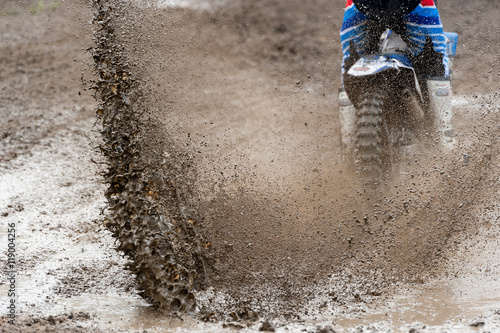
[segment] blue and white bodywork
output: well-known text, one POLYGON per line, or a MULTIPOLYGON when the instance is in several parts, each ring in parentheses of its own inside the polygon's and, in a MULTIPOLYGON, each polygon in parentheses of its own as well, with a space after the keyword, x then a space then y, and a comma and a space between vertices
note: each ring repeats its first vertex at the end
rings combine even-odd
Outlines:
POLYGON ((451 67, 456 51, 458 37, 456 33, 444 33, 450 73, 445 77, 418 77, 411 60, 408 47, 401 37, 390 30, 386 30, 380 39, 380 53, 361 56, 343 75, 343 86, 340 90, 339 97, 339 112, 341 127, 341 140, 345 152, 354 150, 356 127, 356 110, 359 106, 364 91, 376 87, 384 92, 384 105, 392 104, 392 109, 396 106, 400 108, 402 113, 407 113, 414 122, 425 122, 429 119, 433 119, 435 130, 443 147, 451 150, 455 144, 452 123, 452 110, 451 67), (403 98, 404 94, 411 98, 403 98))
POLYGON ((400 53, 394 53, 396 54, 376 55, 369 55, 361 58, 348 70, 347 75, 357 77, 372 76, 388 70, 397 70, 395 71, 406 70, 412 72, 415 80, 415 85, 414 87, 423 103, 423 98, 418 79, 414 69, 408 56, 400 53))
POLYGON ((409 59, 410 58, 397 54, 391 55, 370 55, 363 57, 356 62, 349 70, 346 74, 353 76, 359 76, 374 75, 380 72, 390 69, 394 69, 398 70, 402 68, 413 70, 413 68, 409 59))

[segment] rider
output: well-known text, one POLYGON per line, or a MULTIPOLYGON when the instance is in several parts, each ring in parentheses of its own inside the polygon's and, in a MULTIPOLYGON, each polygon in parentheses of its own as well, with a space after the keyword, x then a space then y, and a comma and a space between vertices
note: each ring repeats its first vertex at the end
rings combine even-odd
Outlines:
POLYGON ((419 75, 445 77, 449 76, 448 58, 446 54, 445 40, 442 24, 435 4, 436 0, 347 0, 343 23, 340 34, 342 44, 343 56, 342 73, 346 71, 358 60, 360 55, 375 53, 378 51, 378 45, 381 34, 388 28, 399 34, 409 47, 413 65, 419 75))

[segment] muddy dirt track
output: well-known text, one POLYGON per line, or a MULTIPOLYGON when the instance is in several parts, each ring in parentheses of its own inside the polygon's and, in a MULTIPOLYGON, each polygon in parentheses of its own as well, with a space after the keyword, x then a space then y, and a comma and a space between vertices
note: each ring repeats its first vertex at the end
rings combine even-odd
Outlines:
MULTIPOLYGON (((327 324, 340 331, 362 325, 364 316, 380 330, 399 329, 397 318, 404 317, 404 325, 418 321, 453 331, 467 328, 473 318, 487 314, 484 324, 497 329, 498 291, 498 255, 495 250, 498 215, 498 103, 499 5, 493 1, 439 1, 445 29, 458 32, 460 39, 454 74, 456 116, 453 120, 460 145, 447 156, 435 150, 430 139, 415 156, 409 156, 399 175, 388 179, 379 198, 368 198, 353 172, 345 168, 340 157, 339 126, 336 112, 340 56, 338 32, 342 16, 343 1, 235 1, 206 9, 127 5, 116 19, 118 39, 146 97, 140 139, 144 157, 156 172, 167 165, 166 175, 180 194, 175 202, 159 201, 164 214, 181 209, 182 217, 193 222, 203 242, 203 283, 197 292, 198 308, 211 319, 251 319, 254 312, 262 317, 248 328, 260 328, 260 320, 269 319, 277 329, 315 329, 317 324, 327 324), (453 279, 454 291, 475 293, 477 297, 446 299, 441 279, 453 279), (448 312, 426 301, 435 290, 439 302, 460 303, 448 312), (412 302, 420 304, 420 315, 403 315, 412 302), (484 295, 472 286, 485 283, 485 276, 491 277, 484 295), (468 164, 463 163, 463 153, 471 156, 468 164), (400 300, 406 293, 412 295, 409 301, 400 300), (482 302, 483 298, 493 299, 487 307, 482 302)), ((2 118, 1 122, 2 202, 2 223, 20 222, 21 274, 46 277, 26 281, 26 290, 41 290, 19 296, 25 327, 84 329, 109 330, 118 319, 123 329, 163 325, 216 332, 220 323, 208 327, 187 318, 185 324, 166 322, 135 295, 133 279, 123 268, 124 259, 114 252, 111 236, 97 225, 104 189, 89 158, 100 159, 89 146, 95 102, 80 84, 83 69, 88 80, 90 56, 84 49, 92 45, 89 23, 93 14, 88 3, 68 2, 29 15, 29 6, 2 1, 2 118), (49 241, 58 248, 32 245, 49 241), (99 310, 115 306, 116 311, 99 310)))

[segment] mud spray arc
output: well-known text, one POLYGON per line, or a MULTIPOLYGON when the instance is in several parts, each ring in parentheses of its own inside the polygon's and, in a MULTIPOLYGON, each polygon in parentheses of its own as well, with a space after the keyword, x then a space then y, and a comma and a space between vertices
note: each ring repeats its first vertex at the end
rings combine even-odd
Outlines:
POLYGON ((178 212, 170 212, 169 216, 162 215, 157 206, 157 198, 161 195, 175 202, 169 207, 180 207, 177 197, 175 186, 167 180, 157 181, 151 176, 155 171, 141 158, 141 148, 137 140, 141 130, 139 120, 141 113, 141 87, 131 71, 122 47, 116 42, 114 16, 116 12, 116 5, 106 0, 95 0, 93 4, 95 11, 94 23, 96 27, 94 40, 96 44, 92 51, 95 64, 96 75, 100 78, 92 82, 96 98, 99 102, 96 118, 102 123, 102 134, 103 142, 99 149, 107 159, 107 170, 104 175, 105 180, 109 187, 105 195, 109 205, 104 224, 113 234, 119 242, 117 250, 122 251, 130 258, 129 268, 136 276, 137 283, 142 292, 142 296, 161 308, 170 311, 193 311, 197 305, 192 291, 203 282, 203 269, 200 269, 200 248, 192 220, 178 212), (190 253, 190 258, 186 259, 186 253, 190 253))

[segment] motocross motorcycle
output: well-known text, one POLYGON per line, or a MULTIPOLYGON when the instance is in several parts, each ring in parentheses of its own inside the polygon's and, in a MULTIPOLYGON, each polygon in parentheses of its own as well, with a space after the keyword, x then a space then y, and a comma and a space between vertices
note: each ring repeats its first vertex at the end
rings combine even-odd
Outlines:
MULTIPOLYGON (((339 105, 341 129, 341 141, 343 149, 343 159, 355 162, 358 172, 368 179, 378 180, 386 174, 390 174, 405 148, 414 146, 423 133, 432 133, 433 139, 445 150, 453 149, 455 142, 451 120, 452 114, 452 91, 450 78, 426 76, 419 75, 414 66, 415 60, 410 54, 408 47, 401 37, 388 28, 380 38, 377 52, 362 56, 358 55, 352 42, 350 46, 351 57, 355 57, 352 65, 344 72, 343 85, 339 94, 339 105)), ((445 37, 450 69, 455 54, 458 37, 456 33, 445 33, 445 37)), ((428 37, 424 50, 432 50, 432 40, 428 37)))

